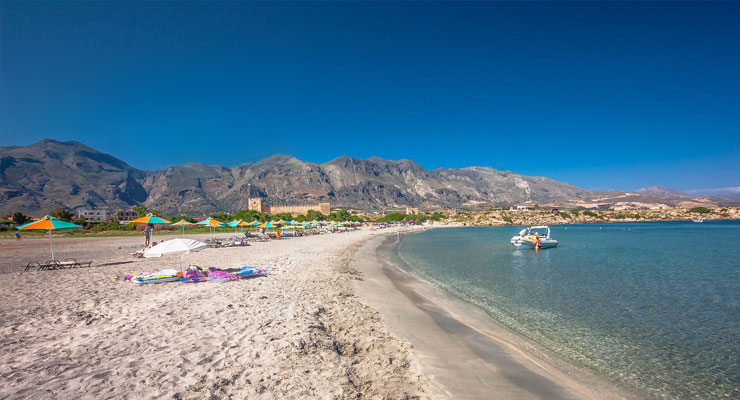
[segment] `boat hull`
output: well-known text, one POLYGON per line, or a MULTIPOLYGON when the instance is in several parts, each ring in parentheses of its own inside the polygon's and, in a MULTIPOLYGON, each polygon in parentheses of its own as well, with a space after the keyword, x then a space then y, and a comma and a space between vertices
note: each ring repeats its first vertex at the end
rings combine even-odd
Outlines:
MULTIPOLYGON (((511 238, 511 243, 515 248, 523 250, 535 248, 535 243, 531 240, 520 238, 511 238)), ((558 246, 558 241, 554 239, 540 239, 540 248, 542 249, 553 248, 558 246)))

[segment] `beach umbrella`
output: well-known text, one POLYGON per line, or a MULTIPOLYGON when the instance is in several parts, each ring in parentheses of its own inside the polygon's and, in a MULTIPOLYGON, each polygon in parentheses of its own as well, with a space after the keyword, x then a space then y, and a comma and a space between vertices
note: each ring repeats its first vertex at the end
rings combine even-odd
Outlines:
POLYGON ((134 223, 157 224, 169 224, 172 222, 165 219, 155 216, 151 213, 146 214, 145 216, 129 221, 134 223))
POLYGON ((81 228, 82 226, 75 224, 56 219, 48 215, 46 215, 41 219, 16 227, 20 230, 48 230, 49 234, 51 253, 52 261, 55 260, 54 256, 52 236, 51 230, 55 230, 68 229, 81 228))
POLYGON ((200 250, 209 247, 209 245, 203 242, 197 240, 180 238, 168 240, 163 242, 146 250, 144 253, 145 258, 161 257, 168 254, 180 254, 180 269, 182 269, 182 254, 200 250))
POLYGON ((286 221, 285 221, 282 219, 281 219, 277 221, 277 224, 284 225, 286 225, 286 221))
POLYGON ((184 230, 186 226, 190 226, 193 225, 193 224, 183 219, 181 219, 181 220, 175 223, 169 224, 172 226, 178 226, 182 227, 182 233, 184 236, 184 230))
MULTIPOLYGON (((165 219, 155 216, 151 213, 147 213, 145 216, 129 221, 133 223, 154 224, 169 224, 172 222, 165 219)), ((153 230, 150 238, 150 242, 153 242, 153 230)))
POLYGON ((212 232, 211 229, 214 228, 219 227, 223 228, 224 224, 221 222, 216 220, 209 217, 209 218, 206 219, 195 224, 198 225, 204 225, 209 227, 209 232, 212 236, 212 232))
POLYGON ((260 224, 260 222, 259 221, 255 219, 255 220, 250 223, 250 225, 255 226, 259 226, 260 224))
POLYGON ((300 223, 299 222, 295 220, 291 220, 289 223, 292 225, 300 225, 300 223))
POLYGON ((206 219, 195 224, 199 225, 203 225, 211 227, 224 227, 224 224, 221 222, 209 217, 209 218, 206 219))
POLYGON ((246 222, 241 219, 237 220, 234 220, 228 223, 229 228, 230 227, 234 227, 236 233, 236 227, 249 226, 250 224, 246 222))

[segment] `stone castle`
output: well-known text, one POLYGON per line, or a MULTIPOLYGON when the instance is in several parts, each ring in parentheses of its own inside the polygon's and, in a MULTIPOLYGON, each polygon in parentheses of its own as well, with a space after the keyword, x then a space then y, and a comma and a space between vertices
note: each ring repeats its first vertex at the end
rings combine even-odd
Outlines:
POLYGON ((265 204, 263 198, 248 198, 248 209, 267 214, 289 213, 292 215, 298 215, 300 214, 305 215, 310 210, 318 211, 325 215, 330 214, 330 203, 324 203, 300 205, 271 206, 265 204))

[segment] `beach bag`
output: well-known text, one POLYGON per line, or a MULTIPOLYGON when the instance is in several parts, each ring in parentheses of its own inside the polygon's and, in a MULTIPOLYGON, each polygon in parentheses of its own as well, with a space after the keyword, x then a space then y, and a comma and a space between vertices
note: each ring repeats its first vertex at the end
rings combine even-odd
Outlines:
POLYGON ((188 269, 183 272, 183 278, 187 279, 191 279, 198 278, 199 276, 197 271, 196 270, 188 269))

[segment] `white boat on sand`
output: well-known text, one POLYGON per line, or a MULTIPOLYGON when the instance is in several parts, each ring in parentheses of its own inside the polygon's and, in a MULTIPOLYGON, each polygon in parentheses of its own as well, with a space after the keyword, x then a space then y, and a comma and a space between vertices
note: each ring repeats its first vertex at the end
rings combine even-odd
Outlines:
POLYGON ((551 232, 549 226, 534 226, 524 229, 517 235, 513 237, 510 242, 516 249, 535 249, 535 248, 539 239, 540 247, 541 249, 552 248, 558 246, 559 242, 550 236, 551 232), (541 234, 537 230, 547 230, 541 234))

